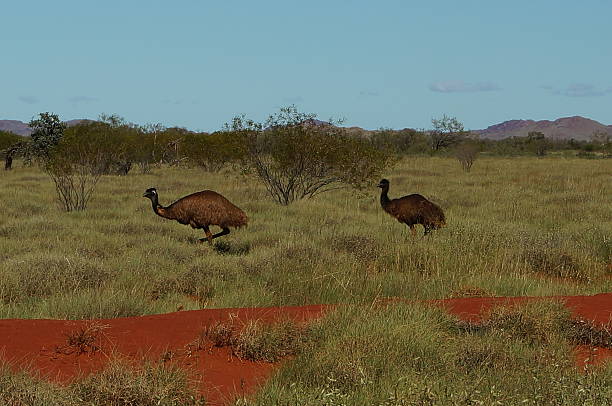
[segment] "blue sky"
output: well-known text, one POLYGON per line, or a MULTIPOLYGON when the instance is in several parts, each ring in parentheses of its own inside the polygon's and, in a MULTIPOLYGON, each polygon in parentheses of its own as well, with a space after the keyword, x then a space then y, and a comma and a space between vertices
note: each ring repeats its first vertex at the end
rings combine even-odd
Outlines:
POLYGON ((612 2, 603 0, 459 1, 305 1, 229 0, 221 1, 91 0, 19 1, 3 2, 0 12, 0 119, 29 120, 39 112, 52 110, 63 119, 95 118, 101 113, 118 114, 135 123, 159 123, 213 132, 239 113, 260 121, 283 105, 294 104, 302 111, 315 113, 321 118, 345 118, 345 124, 370 128, 430 128, 431 118, 445 114, 457 117, 471 130, 512 119, 554 119, 565 116, 582 115, 612 125, 612 53, 612 2))

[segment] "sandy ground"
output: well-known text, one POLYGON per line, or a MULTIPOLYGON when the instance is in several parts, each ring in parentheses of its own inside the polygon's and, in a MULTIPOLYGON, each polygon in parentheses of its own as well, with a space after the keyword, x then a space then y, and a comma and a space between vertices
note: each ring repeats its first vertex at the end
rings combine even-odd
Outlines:
MULTIPOLYGON (((0 319, 0 357, 16 368, 25 368, 39 372, 48 379, 62 383, 101 369, 111 358, 120 357, 139 362, 146 359, 158 361, 162 359, 171 360, 190 370, 200 391, 211 405, 219 405, 227 403, 237 396, 250 394, 272 374, 279 363, 252 362, 239 359, 233 356, 228 348, 217 348, 210 345, 198 346, 197 339, 206 327, 222 322, 246 323, 253 319, 268 322, 289 318, 299 322, 305 322, 319 317, 335 306, 312 305, 300 307, 289 307, 214 309, 175 312, 167 314, 137 317, 80 321, 0 319), (80 353, 66 343, 68 336, 86 328, 95 331, 97 351, 88 351, 80 353)), ((565 301, 576 318, 603 324, 612 321, 612 293, 589 296, 556 297, 565 301)), ((428 301, 433 305, 441 306, 464 320, 477 321, 482 313, 492 306, 504 303, 515 303, 536 298, 519 297, 515 298, 462 298, 428 301)), ((612 356, 610 349, 581 346, 575 350, 577 366, 582 367, 586 364, 600 362, 612 356)))

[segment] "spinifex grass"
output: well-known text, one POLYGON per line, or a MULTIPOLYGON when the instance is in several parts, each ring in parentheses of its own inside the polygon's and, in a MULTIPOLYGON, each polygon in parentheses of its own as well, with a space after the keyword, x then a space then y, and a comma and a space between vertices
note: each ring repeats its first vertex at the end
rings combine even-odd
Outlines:
POLYGON ((558 303, 535 302, 524 305, 497 309, 491 314, 492 320, 479 328, 467 328, 440 309, 416 303, 398 303, 385 308, 380 306, 345 306, 310 327, 310 339, 297 358, 284 366, 253 399, 239 399, 238 405, 307 405, 311 406, 358 405, 469 405, 473 404, 602 405, 612 403, 612 367, 595 368, 584 372, 576 370, 571 350, 575 337, 565 327, 572 323, 565 308, 558 303))
POLYGON ((465 173, 453 158, 406 158, 384 176, 392 180, 391 198, 419 192, 445 209, 448 226, 424 238, 412 238, 408 229, 381 211, 376 184, 360 193, 340 189, 284 207, 273 202, 259 182, 228 169, 213 174, 190 168, 159 168, 148 174, 131 173, 127 176, 106 176, 101 179, 86 212, 65 213, 59 208, 51 180, 37 168, 16 167, 13 171, 0 173, 0 192, 4 198, 0 218, 0 318, 96 318, 138 315, 204 307, 229 307, 334 303, 367 303, 378 297, 443 298, 468 289, 498 295, 549 295, 590 294, 612 290, 610 274, 612 224, 611 161, 556 158, 480 158, 470 173, 465 173), (218 240, 215 248, 198 242, 204 233, 156 216, 142 194, 147 187, 157 187, 162 205, 204 188, 218 191, 248 213, 250 225, 218 240))
POLYGON ((25 372, 13 372, 6 364, 0 364, 0 405, 62 406, 95 405, 149 406, 158 405, 176 406, 191 405, 204 405, 205 401, 196 392, 185 371, 174 365, 146 363, 139 368, 119 359, 112 359, 106 368, 101 371, 64 386, 53 384, 25 372))

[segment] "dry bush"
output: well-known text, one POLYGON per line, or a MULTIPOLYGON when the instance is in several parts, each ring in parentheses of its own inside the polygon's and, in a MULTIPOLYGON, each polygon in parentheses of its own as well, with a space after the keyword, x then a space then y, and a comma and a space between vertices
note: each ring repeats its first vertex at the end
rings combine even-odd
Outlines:
POLYGON ((373 261, 383 254, 383 248, 375 238, 359 235, 345 235, 343 236, 335 236, 331 245, 334 250, 347 252, 353 254, 358 259, 362 261, 373 261))
POLYGON ((460 339, 456 340, 458 346, 453 355, 453 362, 459 367, 468 371, 487 369, 493 369, 508 368, 512 366, 513 362, 512 354, 508 350, 506 340, 484 340, 482 337, 473 335, 463 335, 460 339))
POLYGON ((63 346, 56 346, 55 352, 67 355, 75 353, 78 355, 86 353, 93 353, 101 350, 102 346, 102 332, 111 326, 95 323, 91 323, 87 325, 69 333, 65 333, 67 343, 63 346))
POLYGON ((234 318, 227 322, 219 322, 211 326, 206 327, 202 333, 199 341, 208 340, 216 347, 231 347, 233 354, 239 358, 252 361, 258 361, 275 362, 284 357, 297 354, 301 348, 305 338, 304 329, 291 320, 285 320, 271 324, 264 323, 258 320, 250 321, 245 325, 239 326, 234 318))
POLYGON ((303 329, 290 320, 286 320, 270 325, 255 321, 249 322, 239 334, 236 343, 233 348, 234 354, 240 358, 255 361, 260 361, 275 362, 284 357, 297 354, 300 349, 303 338, 303 329))
POLYGON ((522 255, 524 260, 530 267, 532 271, 540 273, 550 277, 565 278, 583 281, 588 281, 591 277, 577 262, 570 253, 562 249, 553 247, 546 243, 544 244, 535 244, 524 250, 522 255))
POLYGON ((465 142, 458 145, 455 151, 455 156, 460 163, 464 171, 469 172, 473 164, 477 158, 479 153, 478 147, 474 144, 465 142))
POLYGON ((521 304, 507 305, 502 305, 491 308, 484 316, 483 328, 509 338, 522 340, 531 343, 548 343, 563 335, 571 321, 570 312, 561 301, 539 300, 521 304))
POLYGON ((571 326, 568 330, 568 334, 572 343, 579 344, 589 345, 606 348, 612 348, 612 321, 604 325, 598 325, 591 321, 579 319, 581 320, 573 320, 571 326))
POLYGON ((204 400, 197 395, 185 372, 178 366, 170 364, 156 364, 146 363, 141 367, 137 368, 120 360, 113 360, 108 367, 101 371, 71 385, 72 392, 81 400, 81 404, 126 406, 189 405, 201 405, 205 404, 204 400))
POLYGON ((211 341, 214 347, 230 347, 235 345, 237 340, 236 336, 237 334, 237 329, 234 323, 230 321, 231 322, 218 322, 212 325, 205 328, 201 334, 201 337, 211 341))
POLYGON ((70 162, 66 161, 60 162, 59 158, 47 165, 46 170, 53 181, 55 185, 59 201, 65 211, 80 211, 85 210, 102 173, 94 167, 82 163, 70 162))

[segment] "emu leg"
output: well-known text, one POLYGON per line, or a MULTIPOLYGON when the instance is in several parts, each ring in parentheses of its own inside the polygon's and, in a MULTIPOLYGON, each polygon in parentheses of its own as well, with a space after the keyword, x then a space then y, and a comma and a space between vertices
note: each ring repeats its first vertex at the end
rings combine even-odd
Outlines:
POLYGON ((211 244, 212 246, 212 240, 214 237, 211 232, 208 226, 205 226, 201 228, 203 228, 205 232, 207 237, 205 238, 201 238, 200 241, 203 242, 207 240, 210 246, 211 244))
POLYGON ((211 246, 212 244, 212 240, 214 239, 230 233, 230 230, 227 228, 223 228, 222 231, 213 235, 210 231, 209 227, 203 227, 204 230, 207 236, 207 238, 203 238, 199 240, 203 243, 206 239, 208 241, 211 246))
POLYGON ((412 236, 415 237, 416 235, 416 229, 414 225, 415 224, 408 224, 409 227, 411 231, 412 236))
POLYGON ((222 231, 213 235, 212 238, 212 239, 226 235, 230 233, 230 232, 229 228, 222 228, 222 231))

